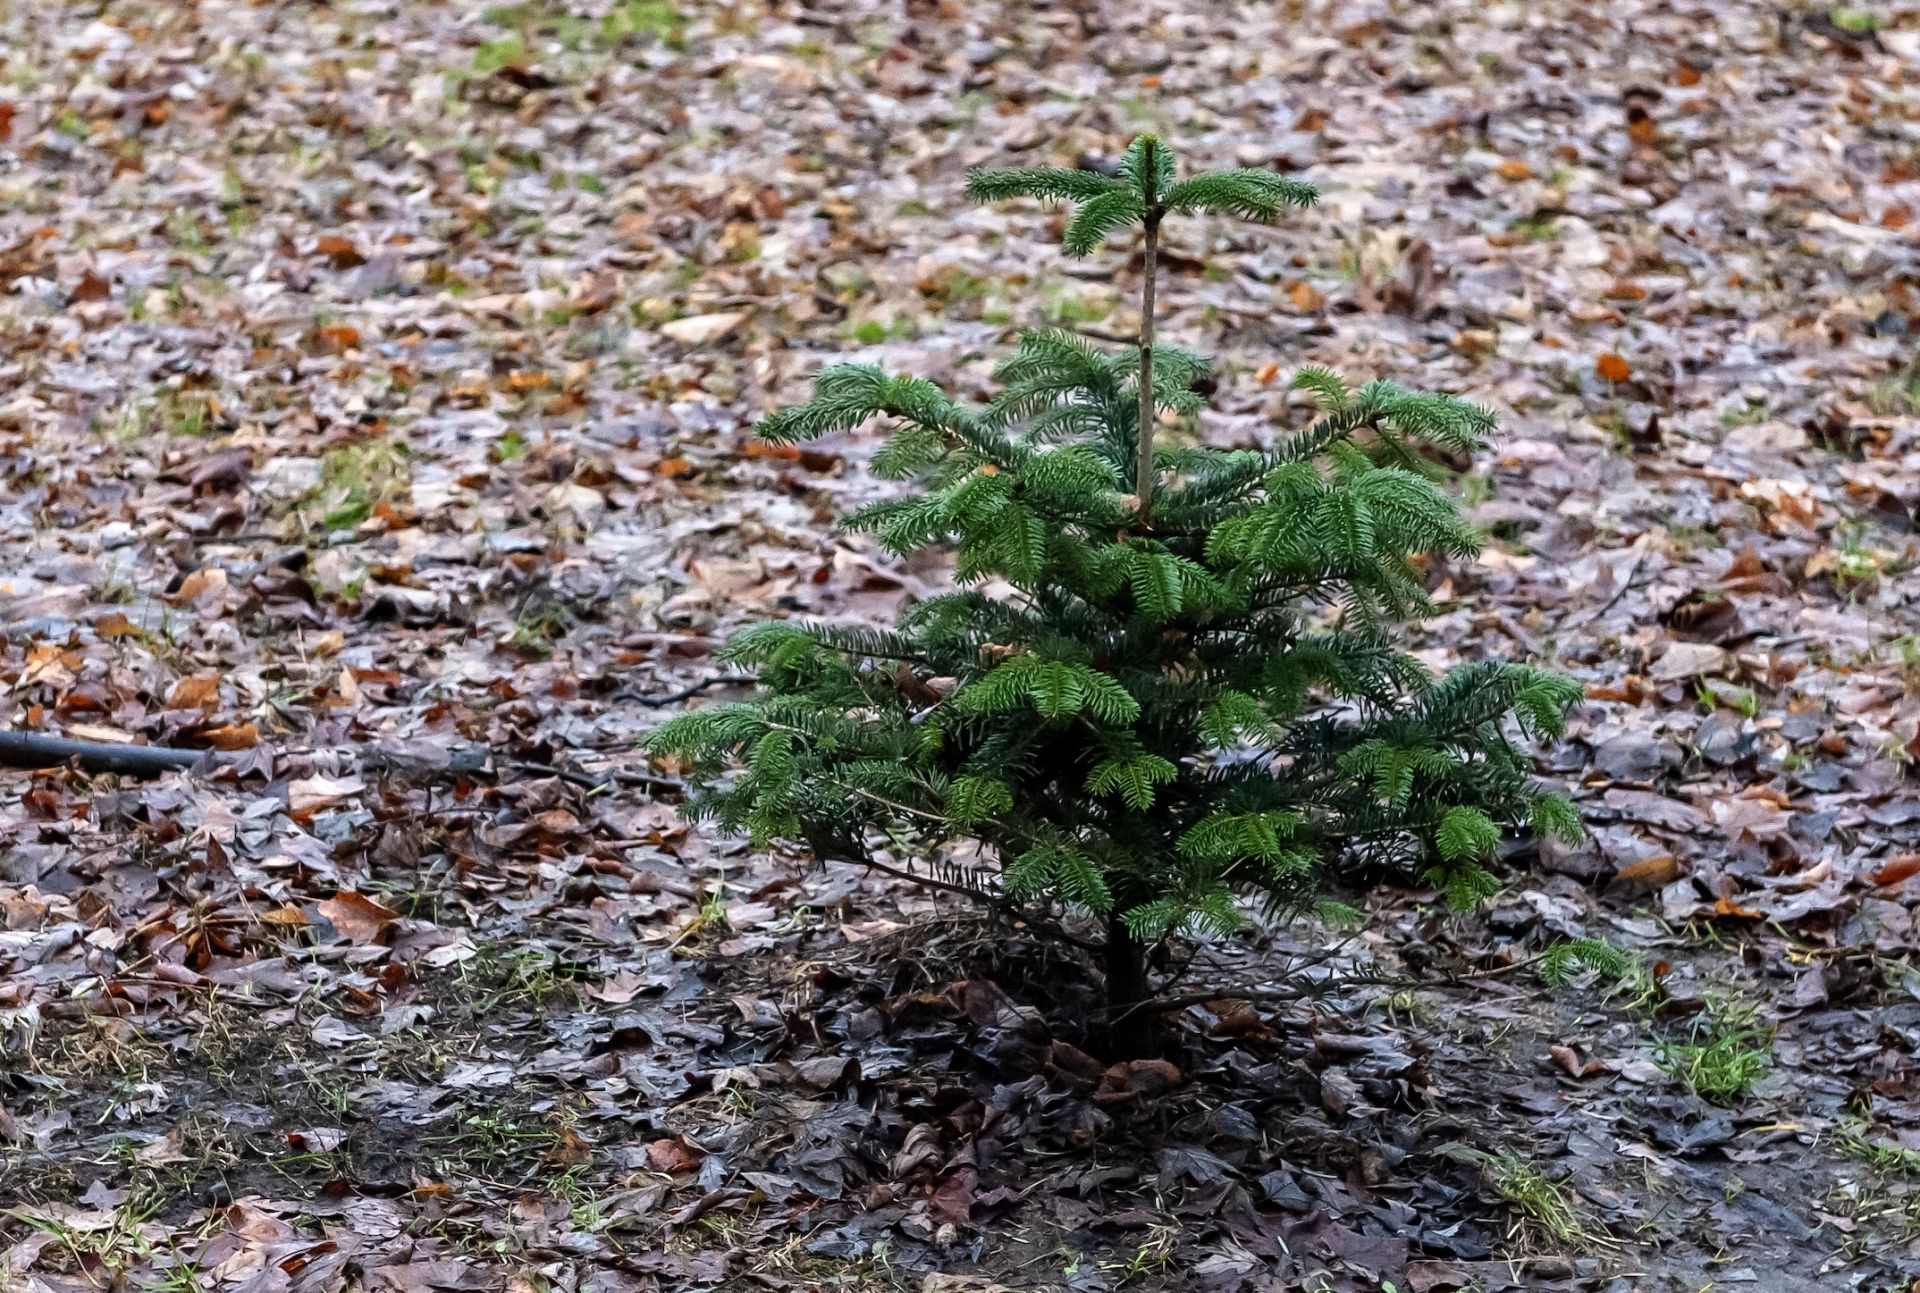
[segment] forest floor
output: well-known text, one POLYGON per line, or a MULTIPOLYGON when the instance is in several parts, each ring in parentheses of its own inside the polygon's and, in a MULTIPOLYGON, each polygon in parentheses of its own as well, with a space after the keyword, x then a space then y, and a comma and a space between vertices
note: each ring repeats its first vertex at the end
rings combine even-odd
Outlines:
POLYGON ((1900 1290, 1920 1274, 1920 730, 1920 359, 1920 8, 1791 0, 722 3, 679 0, 0 0, 0 667, 5 728, 225 750, 219 765, 142 782, 64 769, 0 773, 0 1286, 50 1291, 615 1290, 1900 1290), (1164 332, 1221 358, 1205 439, 1259 446, 1306 416, 1286 380, 1304 362, 1471 395, 1502 414, 1495 448, 1453 480, 1492 539, 1482 562, 1450 572, 1419 642, 1434 664, 1486 656, 1554 664, 1588 684, 1570 739, 1540 758, 1582 803, 1587 844, 1512 858, 1507 889, 1469 918, 1406 888, 1376 892, 1358 932, 1285 925, 1203 947, 1179 993, 1214 975, 1246 989, 1170 1015, 1167 1060, 1106 1068, 1085 1054, 1086 976, 1058 950, 895 881, 750 851, 679 822, 674 779, 635 744, 663 713, 731 692, 716 640, 769 613, 874 621, 941 580, 835 531, 835 513, 878 494, 868 432, 774 453, 749 428, 825 362, 859 357, 976 394, 1019 326, 1050 324, 1124 341, 1138 269, 1118 251, 1062 263, 1048 212, 962 203, 968 164, 1108 159, 1153 127, 1197 165, 1276 166, 1322 185, 1322 206, 1278 227, 1173 228, 1164 332), (1623 983, 1543 984, 1539 951, 1576 934, 1607 938, 1636 961, 1623 983))

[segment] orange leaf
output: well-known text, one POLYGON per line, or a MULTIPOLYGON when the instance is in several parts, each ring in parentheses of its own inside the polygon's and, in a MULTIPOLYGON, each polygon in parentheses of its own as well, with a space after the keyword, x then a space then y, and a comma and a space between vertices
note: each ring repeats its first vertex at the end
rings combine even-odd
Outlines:
POLYGON ((1920 854, 1908 854, 1891 857, 1872 873, 1873 883, 1884 886, 1901 883, 1916 874, 1920 874, 1920 854))
POLYGON ((101 638, 114 638, 138 636, 140 630, 121 612, 109 612, 97 618, 93 623, 95 634, 101 638))
POLYGON ((319 328, 317 336, 338 349, 347 349, 358 345, 361 339, 361 332, 356 328, 344 325, 332 325, 319 328))
POLYGON ((1256 373, 1256 380, 1263 387, 1271 386, 1279 374, 1280 366, 1277 361, 1268 360, 1256 373))
POLYGON ((80 302, 92 302, 105 299, 111 292, 109 282, 89 271, 83 275, 71 292, 73 300, 80 302))
POLYGON ((544 1154, 544 1161, 557 1166, 566 1167, 585 1162, 591 1157, 591 1145, 570 1127, 561 1127, 555 1144, 544 1154))
POLYGON ((749 439, 741 449, 741 456, 749 458, 769 458, 790 461, 798 461, 802 455, 798 445, 783 444, 757 439, 749 439))
POLYGON ((168 700, 168 707, 174 709, 209 708, 217 704, 219 695, 219 681, 217 677, 197 676, 180 679, 173 688, 168 700))
POLYGON ((1659 854, 1628 864, 1617 872, 1616 879, 1627 883, 1643 885, 1650 889, 1662 887, 1677 878, 1680 873, 1679 865, 1673 855, 1659 854))
POLYGON ((327 257, 335 269, 350 269, 365 263, 365 258, 351 241, 337 235, 323 235, 315 242, 315 254, 327 257))
POLYGON ((1288 293, 1290 302, 1295 310, 1304 313, 1318 312, 1325 304, 1325 296, 1306 281, 1295 281, 1288 286, 1288 293))
POLYGON ((694 1170, 703 1161, 705 1153, 688 1145, 682 1138, 663 1138, 650 1143, 647 1147, 648 1162, 655 1170, 675 1175, 694 1170))
POLYGON ((679 478, 691 476, 694 470, 690 461, 680 455, 659 460, 655 467, 656 474, 670 478, 679 478))
POLYGON ((1764 918, 1764 913, 1738 904, 1722 895, 1715 901, 1714 910, 1716 915, 1726 917, 1736 917, 1759 920, 1764 918))
POLYGON ((260 734, 257 724, 247 723, 236 725, 224 725, 200 731, 197 735, 208 742, 215 749, 229 751, 249 749, 259 744, 260 734))
POLYGON ((508 384, 511 389, 522 391, 539 389, 548 385, 552 380, 550 375, 543 371, 512 371, 508 376, 508 384))
POLYGON ((1610 352, 1601 355, 1596 364, 1596 370, 1599 376, 1610 382, 1618 383, 1626 381, 1631 375, 1630 365, 1619 355, 1610 352))
POLYGON ((340 890, 333 898, 318 902, 315 907, 343 937, 356 944, 373 943, 400 914, 354 891, 340 890))
POLYGON ((1702 71, 1682 60, 1677 65, 1675 71, 1675 82, 1679 87, 1686 88, 1696 85, 1702 80, 1702 71))
POLYGON ((1496 168, 1496 173, 1504 179, 1511 181, 1523 181, 1534 177, 1535 173, 1532 167, 1524 160, 1510 159, 1501 162, 1496 168))
POLYGON ((218 567, 203 566, 188 573, 171 599, 175 604, 182 605, 194 603, 209 592, 222 592, 229 586, 225 570, 218 567))
POLYGON ((1548 1047, 1548 1054, 1551 1060, 1576 1080, 1604 1070, 1604 1066, 1594 1061, 1582 1061, 1574 1049, 1563 1044, 1553 1044, 1548 1047))

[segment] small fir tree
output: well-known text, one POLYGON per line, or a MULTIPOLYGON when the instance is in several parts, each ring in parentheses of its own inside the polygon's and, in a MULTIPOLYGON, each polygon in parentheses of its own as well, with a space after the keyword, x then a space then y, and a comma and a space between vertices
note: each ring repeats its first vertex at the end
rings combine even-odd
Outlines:
POLYGON ((967 189, 977 201, 1029 197, 1074 203, 1062 246, 1082 257, 1122 230, 1140 229, 1145 247, 1139 347, 1115 354, 1066 331, 1028 331, 997 373, 1003 390, 985 406, 962 407, 929 381, 843 364, 819 372, 810 401, 767 417, 757 431, 772 443, 800 442, 883 418, 892 430, 874 468, 918 488, 847 518, 894 554, 951 549, 961 590, 913 604, 890 629, 764 622, 734 636, 724 656, 759 671, 758 696, 680 715, 653 734, 651 749, 689 760, 697 788, 688 810, 756 840, 798 839, 820 856, 906 868, 1017 907, 1066 906, 1104 920, 1108 999, 1128 1003, 1146 994, 1145 951, 1182 928, 1230 932, 1247 894, 1283 911, 1315 905, 1321 879, 1409 872, 1466 906, 1497 888, 1485 865, 1506 827, 1576 837, 1574 806, 1538 785, 1512 733, 1557 736, 1579 686, 1522 664, 1474 662, 1438 676, 1394 644, 1393 626, 1428 612, 1422 556, 1472 557, 1478 542, 1450 499, 1417 469, 1420 446, 1470 453, 1495 426, 1485 408, 1378 380, 1354 390, 1325 369, 1303 368, 1293 383, 1313 395, 1321 416, 1262 452, 1157 445, 1156 427, 1195 415, 1207 359, 1153 342, 1158 231, 1165 216, 1205 211, 1266 221, 1316 200, 1312 186, 1268 172, 1230 169, 1178 181, 1170 149, 1145 135, 1133 141, 1113 175, 1070 169, 976 170, 967 189), (971 841, 998 871, 992 883, 946 865, 951 845, 971 841))

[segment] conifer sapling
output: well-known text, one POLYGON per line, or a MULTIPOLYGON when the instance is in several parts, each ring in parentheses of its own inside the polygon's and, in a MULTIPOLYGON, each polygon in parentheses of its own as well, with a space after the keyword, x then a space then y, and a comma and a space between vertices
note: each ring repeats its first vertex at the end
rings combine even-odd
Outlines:
POLYGON ((846 519, 894 554, 950 549, 960 590, 920 601, 883 629, 766 622, 735 635, 725 657, 759 671, 756 697, 685 713, 656 731, 650 748, 689 760, 697 789, 688 810, 757 841, 801 840, 820 856, 904 869, 1017 908, 1071 908, 1104 920, 1108 999, 1130 1003, 1147 993, 1144 951, 1180 930, 1232 931, 1247 896, 1281 912, 1315 906, 1322 878, 1410 872, 1466 906, 1496 889, 1486 864, 1506 828, 1577 837, 1572 803, 1540 786, 1514 736, 1556 737, 1581 689, 1567 678, 1518 664, 1476 661, 1438 675, 1396 646, 1393 627, 1429 611, 1422 559, 1473 557, 1478 543, 1450 498, 1418 469, 1421 446, 1471 453, 1495 425, 1485 408, 1378 379, 1354 390, 1328 370, 1303 368, 1293 381, 1318 403, 1319 418, 1260 452, 1162 444, 1156 430, 1196 415, 1206 358, 1153 342, 1158 233, 1165 217, 1205 211, 1267 222, 1316 200, 1312 186, 1268 172, 1231 169, 1178 180, 1169 148, 1142 135, 1113 173, 1049 168, 974 171, 967 190, 978 201, 1025 197, 1073 203, 1062 246, 1082 257, 1119 232, 1140 229, 1145 253, 1139 348, 1113 352, 1065 331, 1028 331, 998 371, 1001 392, 986 405, 962 406, 928 381, 852 364, 821 370, 811 400, 767 417, 757 432, 772 443, 800 442, 883 419, 890 434, 873 467, 916 488, 846 519), (970 841, 989 869, 957 871, 944 859, 970 841))

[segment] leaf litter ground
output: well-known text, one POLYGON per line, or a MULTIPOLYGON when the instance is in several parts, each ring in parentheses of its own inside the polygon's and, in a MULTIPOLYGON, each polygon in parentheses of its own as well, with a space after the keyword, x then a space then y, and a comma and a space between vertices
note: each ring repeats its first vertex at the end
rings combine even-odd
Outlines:
POLYGON ((423 1289, 1896 1289, 1920 1272, 1920 1010, 1912 875, 1920 870, 1920 652, 1913 626, 1920 389, 1913 351, 1920 17, 1907 8, 1705 4, 865 5, 262 3, 0 5, 0 329, 0 544, 9 727, 221 750, 219 767, 142 783, 63 770, 7 773, 0 872, 0 1256, 10 1288, 423 1289), (1285 378, 1305 361, 1476 395, 1504 416, 1496 454, 1450 468, 1494 542, 1478 566, 1432 572, 1446 612, 1422 632, 1435 662, 1485 654, 1558 663, 1590 686, 1573 739, 1543 765, 1579 794, 1591 842, 1542 857, 1477 917, 1440 917, 1430 893, 1380 893, 1363 933, 1276 929, 1200 950, 1175 994, 1215 976, 1239 989, 1173 1015, 1170 1059, 1106 1068, 1081 1048, 1090 1006, 1062 952, 888 880, 743 851, 678 823, 672 774, 634 751, 659 714, 729 687, 711 648, 731 627, 774 612, 872 621, 941 581, 837 536, 831 516, 877 491, 860 434, 796 455, 755 445, 746 428, 827 360, 858 355, 975 391, 1017 325, 1126 337, 1127 263, 1057 269, 1046 213, 962 209, 968 163, 1109 158, 1150 127, 1206 165, 1277 166, 1323 185, 1323 208, 1278 230, 1218 227, 1169 248, 1168 335, 1225 356, 1203 436, 1253 446, 1302 417, 1285 378), (1626 981, 1542 992, 1540 951, 1577 935, 1603 936, 1635 958, 1626 981))

